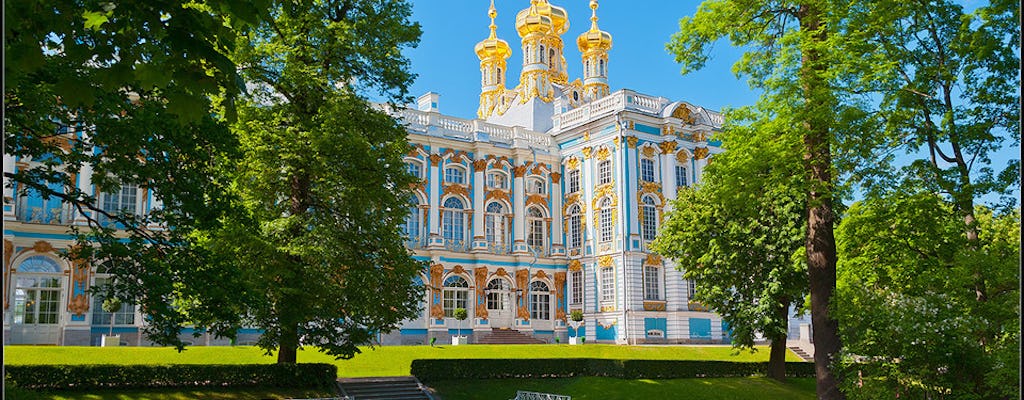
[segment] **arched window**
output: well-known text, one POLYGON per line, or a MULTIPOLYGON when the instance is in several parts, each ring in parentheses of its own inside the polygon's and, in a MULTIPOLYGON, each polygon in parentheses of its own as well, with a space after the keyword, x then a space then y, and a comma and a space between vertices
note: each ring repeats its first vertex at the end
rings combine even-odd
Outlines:
POLYGON ((510 297, 511 287, 507 280, 500 278, 495 278, 490 281, 487 286, 487 309, 500 311, 511 309, 511 301, 510 297))
POLYGON ((462 276, 453 275, 446 279, 444 283, 443 294, 443 308, 445 317, 452 318, 456 308, 468 309, 469 285, 467 281, 462 276))
POLYGON ((550 68, 554 70, 557 69, 557 65, 555 53, 556 55, 556 53, 554 48, 550 48, 552 49, 549 49, 549 55, 548 59, 550 68))
POLYGON ((465 236, 464 208, 462 201, 454 197, 450 197, 443 203, 442 230, 442 235, 444 239, 451 241, 459 241, 464 240, 465 236))
POLYGON ((599 161, 598 167, 599 177, 599 184, 604 184, 612 182, 612 174, 611 161, 609 160, 599 161))
POLYGON ((420 235, 420 218, 421 218, 418 199, 414 196, 411 196, 408 201, 407 204, 409 214, 407 215, 403 229, 405 236, 410 239, 417 239, 420 235))
POLYGON ((642 158, 640 161, 640 174, 641 180, 648 182, 655 182, 655 173, 654 160, 646 158, 642 158))
POLYGON ((573 204, 569 209, 567 214, 568 222, 568 230, 569 248, 580 248, 582 245, 583 237, 581 207, 577 204, 573 204))
POLYGON ((445 169, 445 183, 465 184, 465 172, 462 168, 458 167, 449 167, 445 169))
POLYGON ((500 203, 496 202, 492 202, 487 205, 485 215, 485 232, 486 240, 491 250, 497 253, 503 253, 507 251, 507 227, 504 206, 500 203))
POLYGON ((548 285, 540 281, 535 281, 530 284, 530 311, 531 319, 538 320, 550 320, 550 295, 548 285))
POLYGON ((545 183, 542 179, 536 178, 530 178, 528 181, 526 189, 527 189, 527 193, 532 194, 545 194, 545 183))
POLYGON ((648 265, 644 267, 644 300, 661 300, 661 268, 657 266, 648 265))
POLYGON ((60 264, 52 258, 44 256, 33 256, 25 259, 18 265, 17 270, 13 302, 13 323, 19 325, 58 325, 60 313, 60 299, 62 290, 63 272, 60 264))
POLYGON ((585 72, 585 76, 589 76, 592 75, 591 70, 590 61, 589 59, 585 61, 585 66, 584 70, 585 72))
POLYGON ((568 193, 575 193, 579 191, 581 187, 581 183, 580 181, 581 175, 579 169, 575 170, 570 170, 568 174, 567 179, 568 193))
POLYGON ((502 172, 493 171, 488 173, 487 178, 487 185, 489 188, 500 189, 505 189, 509 186, 507 185, 508 179, 506 174, 502 172))
POLYGON ((545 235, 544 219, 542 211, 537 207, 532 207, 527 210, 527 219, 526 219, 528 231, 527 244, 531 247, 535 248, 539 250, 543 250, 545 235))
POLYGON ((598 75, 601 76, 605 76, 605 61, 602 59, 600 59, 599 62, 599 66, 598 75))
POLYGON ((642 234, 643 240, 648 241, 654 240, 657 232, 657 211, 655 202, 651 196, 645 196, 642 200, 641 211, 642 209, 642 234))
POLYGON ((610 198, 605 198, 600 202, 599 219, 599 238, 600 242, 609 242, 613 240, 612 204, 610 198))
POLYGON ((540 63, 546 63, 545 52, 545 46, 543 45, 540 46, 539 55, 539 59, 540 63))
POLYGON ((497 83, 500 84, 502 83, 502 70, 499 66, 496 70, 497 72, 497 83))

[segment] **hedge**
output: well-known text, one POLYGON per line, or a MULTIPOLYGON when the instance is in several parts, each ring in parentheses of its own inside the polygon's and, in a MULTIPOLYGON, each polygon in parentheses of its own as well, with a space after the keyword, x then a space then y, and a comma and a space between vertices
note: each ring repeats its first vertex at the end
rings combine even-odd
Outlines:
POLYGON ((5 381, 16 383, 19 387, 33 389, 101 389, 179 387, 271 387, 294 388, 324 388, 333 386, 337 378, 337 366, 332 364, 245 364, 227 365, 180 364, 172 365, 5 365, 5 381))
MULTIPOLYGON (((411 366, 411 373, 423 382, 456 379, 554 378, 561 378, 579 376, 595 376, 628 379, 647 379, 742 377, 767 374, 767 362, 744 362, 677 360, 627 360, 580 358, 569 359, 414 359, 411 366)), ((815 372, 813 363, 799 362, 786 362, 787 377, 813 377, 815 372)))

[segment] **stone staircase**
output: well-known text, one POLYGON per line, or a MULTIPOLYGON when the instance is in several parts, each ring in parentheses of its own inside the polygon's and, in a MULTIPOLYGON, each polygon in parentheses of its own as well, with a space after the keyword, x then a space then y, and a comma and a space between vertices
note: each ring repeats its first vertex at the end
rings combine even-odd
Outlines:
POLYGON ((505 329, 493 328, 491 333, 481 337, 475 342, 478 344, 543 344, 547 342, 522 333, 513 329, 505 329))
POLYGON ((808 353, 802 348, 798 346, 792 345, 788 345, 788 349, 794 353, 803 360, 807 362, 814 362, 813 355, 808 353))
POLYGON ((433 399, 422 384, 413 375, 403 377, 344 378, 338 380, 338 386, 344 399, 353 400, 366 400, 379 399, 402 400, 429 400, 433 399))

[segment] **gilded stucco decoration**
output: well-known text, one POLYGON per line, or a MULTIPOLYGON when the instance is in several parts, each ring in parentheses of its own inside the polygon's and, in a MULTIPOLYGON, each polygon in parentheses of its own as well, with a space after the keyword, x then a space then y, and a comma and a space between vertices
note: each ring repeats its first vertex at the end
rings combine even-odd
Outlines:
POLYGON ((511 203, 508 192, 504 190, 500 189, 491 190, 486 192, 485 199, 485 204, 493 200, 504 200, 505 203, 511 203))
POLYGON ((459 265, 456 265, 451 271, 452 274, 460 275, 464 275, 467 274, 467 273, 463 266, 459 265))
POLYGON ((690 154, 684 149, 676 153, 676 157, 677 163, 682 164, 688 163, 690 159, 690 154))
POLYGON ((698 131, 693 133, 693 140, 696 142, 702 142, 706 141, 708 136, 706 131, 698 131))
POLYGON ((496 271, 494 275, 504 277, 508 277, 508 273, 507 272, 504 268, 500 267, 496 270, 496 271))
POLYGON ((566 196, 565 201, 563 205, 562 212, 563 215, 567 215, 568 208, 575 204, 579 204, 581 209, 581 215, 586 213, 586 206, 582 199, 582 194, 578 192, 577 193, 573 193, 566 196))
POLYGON ((660 256, 656 254, 650 253, 649 253, 646 258, 644 262, 645 265, 661 265, 662 260, 660 256))
POLYGON ((677 118, 681 120, 687 124, 693 124, 695 121, 695 119, 687 106, 681 103, 672 113, 672 117, 677 118))
POLYGON ((612 267, 613 265, 613 260, 611 256, 606 255, 604 256, 599 257, 598 262, 598 266, 602 268, 612 267))
MULTIPOLYGON (((518 310, 517 311, 517 317, 528 321, 530 318, 527 305, 526 291, 524 290, 518 292, 517 297, 518 310)), ((520 269, 515 272, 516 281, 518 288, 525 289, 528 287, 529 277, 529 271, 526 269, 520 269)))
POLYGON ((584 157, 584 159, 590 159, 593 151, 593 147, 586 147, 581 150, 581 151, 584 157))
POLYGON ((671 125, 664 125, 661 130, 661 134, 664 136, 671 136, 675 134, 675 127, 671 125))
POLYGON ((525 206, 528 207, 532 205, 538 205, 542 208, 546 208, 547 201, 545 195, 537 194, 530 194, 527 198, 525 202, 525 206))
POLYGON ((658 152, 655 147, 656 146, 650 145, 646 145, 642 148, 641 152, 645 157, 649 158, 653 158, 658 152))
POLYGON ((694 158, 698 160, 704 159, 708 156, 709 152, 708 148, 704 147, 699 147, 694 149, 694 158))
POLYGON ((561 320, 565 320, 566 317, 563 305, 565 304, 565 292, 566 272, 556 272, 554 275, 554 284, 556 292, 556 319, 561 320))
POLYGON ((411 146, 410 145, 410 150, 407 156, 413 158, 418 158, 422 155, 426 155, 427 153, 424 148, 421 144, 416 144, 411 146))
POLYGON ((468 153, 464 151, 458 150, 458 151, 448 148, 440 155, 444 158, 449 158, 453 162, 460 163, 470 159, 468 153))
POLYGON ((528 170, 528 167, 525 165, 521 165, 513 168, 513 173, 516 178, 520 178, 524 176, 528 170))
POLYGON ((467 200, 471 198, 468 191, 467 185, 465 185, 454 183, 450 183, 448 184, 444 184, 441 196, 443 198, 447 196, 452 194, 459 195, 463 196, 467 200))
POLYGON ((607 147, 602 146, 599 150, 598 150, 596 155, 598 160, 602 161, 606 160, 610 158, 611 152, 607 147))
POLYGON ((480 160, 475 160, 472 165, 473 165, 474 172, 483 171, 485 171, 487 167, 488 162, 485 158, 480 160))
POLYGON ((580 167, 580 161, 577 157, 573 156, 571 156, 571 157, 567 159, 566 164, 567 169, 570 170, 578 170, 580 167))
POLYGON ((506 156, 500 156, 500 157, 492 155, 487 155, 486 159, 490 165, 499 165, 500 169, 500 164, 504 164, 507 166, 511 167, 513 163, 511 159, 506 156))
POLYGON ((430 278, 431 300, 430 314, 432 318, 440 319, 444 319, 444 310, 443 310, 441 294, 442 290, 442 278, 444 271, 443 265, 439 264, 433 264, 430 268, 430 278))
POLYGON ((42 240, 35 242, 32 248, 35 252, 40 253, 48 253, 54 251, 54 247, 50 243, 46 241, 42 240))
POLYGON ((666 311, 666 303, 663 301, 643 301, 643 307, 645 311, 666 311))
POLYGON ((581 271, 582 269, 582 265, 578 259, 574 259, 569 262, 568 266, 568 270, 572 272, 581 271))
POLYGON ((557 172, 551 172, 549 175, 550 179, 551 178, 553 186, 554 185, 561 185, 561 174, 557 172))
POLYGON ((614 182, 610 182, 605 184, 599 185, 594 188, 593 195, 592 206, 594 210, 597 210, 599 202, 605 197, 609 197, 612 201, 611 206, 618 206, 618 200, 617 196, 615 192, 615 187, 614 182))
POLYGON ((659 144, 662 154, 670 154, 674 152, 677 146, 677 142, 673 141, 667 141, 659 144))
POLYGON ((72 285, 71 292, 72 294, 69 299, 67 309, 77 316, 83 316, 85 312, 89 310, 89 302, 86 293, 88 285, 90 267, 86 259, 79 257, 77 247, 71 250, 72 259, 71 264, 71 281, 72 285))
POLYGON ((629 148, 636 148, 639 140, 636 136, 627 136, 626 138, 627 144, 629 148))
POLYGON ((620 148, 620 137, 615 137, 612 139, 613 147, 613 148, 617 148, 616 149, 620 148))
POLYGON ((486 295, 485 293, 488 271, 487 267, 478 267, 474 269, 476 303, 476 307, 474 307, 475 317, 484 319, 488 318, 488 312, 486 306, 486 295))
POLYGON ((536 163, 530 171, 532 174, 537 175, 543 175, 548 169, 546 165, 540 163, 536 163))

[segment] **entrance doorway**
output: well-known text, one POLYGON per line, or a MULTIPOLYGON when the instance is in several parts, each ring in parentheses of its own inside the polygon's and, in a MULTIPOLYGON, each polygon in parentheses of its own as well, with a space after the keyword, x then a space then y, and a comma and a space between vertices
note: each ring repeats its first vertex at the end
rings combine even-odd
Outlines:
POLYGON ((60 272, 60 266, 55 260, 44 256, 34 256, 26 259, 18 266, 12 303, 13 309, 11 332, 11 344, 58 344, 60 333, 60 308, 63 276, 60 272))
POLYGON ((514 313, 511 294, 511 286, 508 280, 500 277, 497 277, 488 282, 486 292, 487 300, 486 305, 488 312, 491 327, 496 328, 510 328, 514 319, 514 313))

